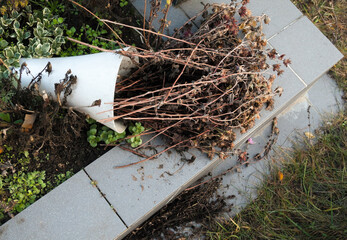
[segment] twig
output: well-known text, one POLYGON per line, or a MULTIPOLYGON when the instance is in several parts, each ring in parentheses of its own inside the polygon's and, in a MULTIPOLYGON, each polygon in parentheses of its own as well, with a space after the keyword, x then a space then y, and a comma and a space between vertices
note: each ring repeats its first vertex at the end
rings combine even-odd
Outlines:
POLYGON ((150 160, 163 153, 183 143, 198 137, 210 131, 211 130, 208 130, 198 135, 182 141, 173 145, 150 157, 140 161, 125 165, 120 166, 116 166, 113 168, 118 169, 128 167, 134 165, 145 162, 146 161, 150 160))

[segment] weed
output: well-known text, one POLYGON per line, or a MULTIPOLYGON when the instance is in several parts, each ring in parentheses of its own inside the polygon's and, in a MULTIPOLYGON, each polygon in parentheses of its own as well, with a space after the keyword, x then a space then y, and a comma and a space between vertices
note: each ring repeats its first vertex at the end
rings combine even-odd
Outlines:
MULTIPOLYGON (((84 41, 96 46, 106 49, 115 49, 118 47, 114 42, 104 41, 100 39, 108 37, 108 31, 104 28, 102 23, 100 22, 95 30, 89 25, 82 26, 78 32, 74 26, 69 29, 65 29, 67 36, 75 39, 80 41, 84 41)), ((73 56, 99 52, 98 50, 89 48, 89 47, 79 44, 72 42, 63 48, 63 50, 60 56, 73 56)), ((122 34, 120 30, 118 30, 118 34, 122 34)))
POLYGON ((96 123, 95 120, 89 118, 89 119, 86 120, 91 124, 90 129, 87 133, 88 137, 87 139, 90 144, 93 148, 97 146, 99 142, 104 142, 105 144, 109 144, 114 143, 121 139, 122 139, 126 136, 126 132, 125 131, 122 133, 118 133, 112 130, 105 126, 101 126, 101 125, 96 123))
MULTIPOLYGON (((7 203, 14 201, 15 203, 13 210, 15 212, 20 212, 35 201, 37 198, 43 194, 46 187, 45 178, 45 171, 37 171, 26 173, 20 171, 20 172, 14 174, 7 177, 0 176, 0 190, 4 195, 8 195, 7 203)), ((3 199, 0 200, 3 201, 3 199)))
POLYGON ((72 171, 68 171, 65 173, 61 173, 55 176, 54 181, 55 185, 57 186, 59 185, 68 179, 73 176, 73 172, 72 171))
POLYGON ((128 5, 128 1, 126 0, 120 0, 119 5, 121 6, 119 7, 124 7, 128 5))
POLYGON ((140 124, 142 123, 136 122, 135 125, 133 125, 128 128, 131 134, 134 135, 134 136, 128 139, 127 138, 127 142, 131 144, 131 148, 132 147, 134 148, 139 146, 143 143, 142 142, 141 136, 135 136, 138 135, 145 131, 145 128, 140 124))

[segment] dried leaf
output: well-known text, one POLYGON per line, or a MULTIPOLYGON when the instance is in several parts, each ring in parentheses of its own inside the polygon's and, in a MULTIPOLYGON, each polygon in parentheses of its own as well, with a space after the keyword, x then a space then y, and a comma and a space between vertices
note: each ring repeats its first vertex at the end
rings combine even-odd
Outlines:
POLYGON ((284 174, 280 171, 278 173, 278 178, 282 183, 283 177, 284 179, 284 174))
POLYGON ((264 22, 265 24, 269 24, 271 20, 269 16, 265 15, 264 18, 264 22))
POLYGON ((22 128, 22 132, 28 132, 32 129, 37 116, 36 114, 26 114, 25 117, 24 121, 21 127, 22 128))

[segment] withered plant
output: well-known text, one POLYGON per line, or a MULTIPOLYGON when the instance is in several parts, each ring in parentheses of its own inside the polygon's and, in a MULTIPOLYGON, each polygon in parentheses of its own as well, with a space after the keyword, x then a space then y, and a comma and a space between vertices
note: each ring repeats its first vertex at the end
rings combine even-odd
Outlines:
MULTIPOLYGON (((272 89, 272 85, 277 75, 281 75, 283 71, 280 66, 280 60, 286 66, 291 63, 289 59, 284 59, 284 55, 277 54, 276 50, 267 48, 267 41, 262 30, 264 25, 270 22, 268 15, 254 16, 246 6, 249 0, 245 0, 239 3, 205 5, 204 10, 187 22, 171 36, 165 35, 163 28, 169 24, 166 18, 171 4, 165 6, 162 12, 164 16, 161 20, 161 27, 159 33, 143 28, 143 29, 107 20, 100 20, 105 23, 119 25, 132 28, 140 32, 148 49, 137 48, 137 52, 119 51, 123 55, 133 58, 140 57, 140 67, 128 77, 117 82, 116 93, 114 104, 115 117, 104 121, 122 119, 126 121, 134 121, 141 122, 146 128, 154 130, 156 134, 151 139, 159 135, 165 135, 169 141, 170 147, 189 148, 197 148, 207 153, 212 158, 216 153, 224 159, 232 148, 236 136, 235 130, 240 129, 242 133, 253 127, 255 121, 264 105, 269 111, 274 107, 274 95, 281 95, 282 88, 272 89), (199 28, 194 31, 194 25, 200 17, 203 20, 199 28), (269 59, 274 59, 276 63, 271 66, 267 63, 269 59)), ((151 9, 150 26, 158 14, 161 1, 153 0, 150 5, 151 9)), ((145 141, 139 148, 145 146, 150 141, 145 141)))

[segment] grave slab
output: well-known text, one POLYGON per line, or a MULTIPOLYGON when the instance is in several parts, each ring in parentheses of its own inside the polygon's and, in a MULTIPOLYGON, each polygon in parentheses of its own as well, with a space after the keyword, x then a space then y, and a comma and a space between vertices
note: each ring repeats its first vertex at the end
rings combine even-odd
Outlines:
POLYGON ((93 187, 90 180, 83 170, 73 176, 20 213, 0 227, 0 240, 56 240, 69 239, 78 240, 113 239, 126 230, 125 226, 98 191, 97 188, 93 187))
MULTIPOLYGON (((225 196, 227 205, 230 206, 230 211, 224 212, 224 217, 232 217, 248 204, 253 199, 256 197, 258 188, 262 183, 264 177, 269 171, 269 161, 265 158, 261 160, 253 162, 247 166, 245 165, 240 165, 240 161, 238 159, 236 155, 223 161, 211 171, 213 177, 224 173, 227 169, 234 168, 234 169, 223 176, 220 188, 218 190, 218 194, 225 196)), ((263 128, 263 131, 256 133, 252 138, 255 144, 242 143, 234 149, 239 149, 248 153, 250 159, 253 159, 255 155, 262 152, 267 143, 270 132, 267 128, 263 128)))
POLYGON ((307 17, 303 17, 281 32, 270 40, 269 43, 276 49, 290 57, 292 62, 291 66, 296 73, 300 76, 307 85, 311 84, 326 72, 344 56, 335 48, 335 47, 314 25, 307 17))
MULTIPOLYGON (((189 20, 189 19, 185 13, 182 9, 176 6, 171 6, 168 13, 167 18, 168 21, 171 21, 171 24, 169 24, 168 28, 167 28, 169 32, 164 32, 164 34, 172 35, 174 33, 174 29, 176 28, 180 28, 185 22, 189 20)), ((143 17, 144 11, 146 8, 146 17, 147 21, 150 14, 150 6, 151 8, 150 0, 131 0, 131 3, 143 17)), ((157 19, 153 22, 153 27, 157 30, 159 29, 160 25, 161 25, 159 21, 164 15, 161 11, 158 11, 157 15, 158 15, 157 19)), ((165 1, 161 1, 161 9, 164 9, 166 2, 166 0, 165 1)))
POLYGON ((324 74, 309 90, 307 94, 308 99, 313 105, 315 109, 321 114, 332 114, 336 113, 341 109, 343 109, 344 102, 342 98, 343 93, 338 87, 334 79, 330 78, 329 74, 324 74))
POLYGON ((295 137, 299 134, 303 135, 306 132, 314 133, 314 129, 318 128, 320 121, 320 116, 317 111, 313 108, 311 103, 307 99, 307 94, 299 99, 289 108, 281 113, 278 117, 278 127, 280 130, 280 134, 277 141, 277 146, 284 148, 292 148, 292 141, 296 142, 295 141, 295 137))
MULTIPOLYGON (((254 16, 260 16, 264 14, 268 15, 271 19, 271 21, 269 25, 264 24, 263 30, 268 39, 269 38, 280 32, 282 30, 287 26, 292 23, 299 18, 302 14, 291 2, 290 0, 275 0, 277 1, 269 0, 259 0, 255 1, 251 1, 247 6, 252 12, 254 16)), ((219 0, 189 0, 178 4, 178 7, 182 9, 189 17, 193 17, 204 8, 202 4, 226 3, 231 1, 219 0)), ((200 16, 195 22, 199 25, 202 19, 200 16)))
MULTIPOLYGON (((169 201, 172 197, 185 188, 185 184, 200 175, 207 168, 214 163, 204 154, 196 150, 194 150, 182 153, 172 150, 159 156, 158 158, 139 164, 115 170, 115 166, 127 164, 141 160, 141 159, 132 153, 116 147, 111 150, 85 168, 89 176, 98 182, 98 186, 108 200, 115 208, 117 212, 124 221, 130 228, 140 222, 154 211, 160 209, 161 206, 169 201), (197 159, 192 163, 188 163, 185 159, 190 159, 193 155, 197 159)), ((162 147, 156 147, 156 152, 146 153, 150 156, 162 150, 162 147)))

